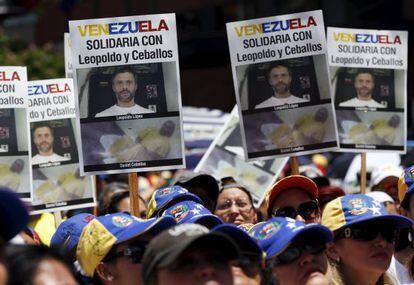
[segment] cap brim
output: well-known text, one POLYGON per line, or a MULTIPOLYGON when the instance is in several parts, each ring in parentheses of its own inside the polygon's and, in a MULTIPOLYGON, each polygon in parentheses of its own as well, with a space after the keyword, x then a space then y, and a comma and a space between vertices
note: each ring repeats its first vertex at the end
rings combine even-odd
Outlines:
POLYGON ((408 228, 412 226, 414 222, 410 219, 406 217, 400 215, 396 215, 388 214, 389 215, 385 215, 373 216, 364 218, 350 222, 338 229, 334 231, 336 231, 347 227, 353 225, 369 221, 377 221, 381 220, 390 221, 399 229, 404 228, 408 228))
POLYGON ((333 234, 327 227, 317 224, 309 224, 290 235, 285 235, 280 239, 276 243, 275 241, 266 252, 267 254, 266 258, 269 259, 280 254, 290 245, 292 241, 300 235, 305 235, 305 233, 307 237, 313 237, 313 241, 314 240, 322 241, 326 243, 333 240, 333 234))
POLYGON ((211 232, 220 232, 228 236, 238 245, 240 249, 242 254, 252 254, 261 257, 263 252, 262 249, 256 240, 243 230, 238 228, 238 227, 231 224, 222 224, 213 228, 211 232))
POLYGON ((309 194, 311 198, 316 199, 318 195, 318 189, 316 184, 310 179, 306 177, 299 175, 293 175, 283 178, 275 183, 271 188, 269 195, 269 207, 273 204, 274 199, 283 191, 287 189, 293 188, 297 188, 301 189, 309 194))
POLYGON ((219 225, 223 224, 223 221, 218 217, 214 215, 210 214, 205 214, 207 215, 204 215, 193 217, 186 222, 189 223, 195 223, 200 224, 205 226, 209 229, 211 229, 219 225))
POLYGON ((163 216, 159 218, 154 218, 147 220, 143 220, 139 222, 133 227, 123 232, 117 239, 116 245, 117 244, 133 239, 144 234, 148 233, 154 236, 158 234, 162 231, 177 224, 173 217, 169 216, 163 216))
POLYGON ((159 268, 167 267, 177 260, 183 252, 189 248, 194 247, 196 248, 203 244, 209 244, 211 248, 220 248, 220 250, 222 257, 226 257, 230 260, 238 258, 240 255, 240 250, 238 246, 227 236, 217 232, 210 232, 203 235, 199 236, 180 245, 180 244, 177 245, 161 260, 157 266, 159 268))

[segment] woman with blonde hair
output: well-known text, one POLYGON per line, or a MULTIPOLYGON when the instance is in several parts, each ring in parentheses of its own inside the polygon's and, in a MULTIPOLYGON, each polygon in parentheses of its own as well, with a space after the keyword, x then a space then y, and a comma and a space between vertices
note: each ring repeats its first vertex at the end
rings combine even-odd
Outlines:
POLYGON ((322 224, 328 227, 334 234, 334 241, 327 246, 327 254, 330 260, 331 268, 335 283, 339 285, 391 285, 396 284, 394 280, 385 273, 390 265, 391 259, 394 253, 394 247, 397 231, 398 229, 410 227, 413 222, 403 216, 388 214, 385 208, 382 204, 370 197, 362 194, 354 194, 337 198, 327 204, 322 215, 322 224))

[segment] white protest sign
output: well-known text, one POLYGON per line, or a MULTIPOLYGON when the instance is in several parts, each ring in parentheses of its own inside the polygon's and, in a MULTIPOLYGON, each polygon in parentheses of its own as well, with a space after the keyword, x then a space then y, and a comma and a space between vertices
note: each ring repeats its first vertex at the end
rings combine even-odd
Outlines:
POLYGON ((241 131, 246 159, 251 160, 286 156, 290 154, 304 154, 337 149, 338 143, 329 79, 326 52, 326 44, 323 19, 321 10, 308 12, 236 22, 227 24, 227 30, 236 98, 239 108, 241 131))
POLYGON ((394 151, 402 153, 406 151, 407 124, 406 120, 407 84, 407 52, 408 32, 402 31, 367 30, 328 27, 327 34, 330 71, 337 117, 337 123, 341 150, 357 152, 366 151, 394 151))
POLYGON ((184 167, 184 148, 182 130, 180 85, 175 14, 153 15, 73 21, 69 23, 72 47, 72 59, 80 120, 78 125, 81 132, 81 173, 118 173, 166 169, 184 167))
POLYGON ((29 152, 28 148, 27 123, 27 74, 26 67, 0 67, 0 186, 8 188, 17 193, 21 198, 30 200, 29 152))
POLYGON ((92 181, 91 177, 80 177, 79 160, 75 124, 76 113, 72 79, 51 79, 53 80, 32 81, 28 83, 28 110, 30 127, 29 132, 31 139, 31 180, 32 214, 53 211, 88 207, 93 206, 95 201, 92 181))

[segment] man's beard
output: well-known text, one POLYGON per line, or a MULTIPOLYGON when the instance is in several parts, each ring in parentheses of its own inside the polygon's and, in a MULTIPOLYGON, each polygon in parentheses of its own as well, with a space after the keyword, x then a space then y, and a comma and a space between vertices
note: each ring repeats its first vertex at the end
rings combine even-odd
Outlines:
POLYGON ((369 88, 362 87, 364 88, 360 88, 359 91, 359 95, 363 97, 370 97, 371 93, 371 91, 369 89, 369 88))
POLYGON ((52 149, 52 144, 48 143, 44 143, 42 142, 38 145, 37 146, 38 150, 43 153, 48 152, 52 149))
POLYGON ((289 86, 287 84, 283 83, 280 83, 276 84, 274 89, 276 92, 277 93, 285 93, 289 91, 289 86))
POLYGON ((122 91, 118 93, 117 94, 117 99, 121 102, 130 102, 134 100, 134 98, 135 94, 132 92, 126 91, 122 91), (124 93, 128 92, 128 96, 126 96, 123 94, 121 93, 124 93))

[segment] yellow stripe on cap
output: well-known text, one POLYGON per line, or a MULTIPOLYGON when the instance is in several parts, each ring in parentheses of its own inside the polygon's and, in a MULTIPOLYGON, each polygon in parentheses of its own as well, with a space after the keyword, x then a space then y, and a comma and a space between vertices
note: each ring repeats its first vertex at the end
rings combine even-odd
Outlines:
POLYGON ((342 209, 341 197, 339 197, 326 204, 325 208, 322 214, 321 224, 327 227, 332 231, 334 231, 340 228, 346 224, 345 214, 344 213, 342 209))
POLYGON ((151 218, 153 215, 157 207, 157 205, 156 201, 155 196, 157 192, 158 191, 154 191, 150 200, 147 207, 147 212, 146 214, 147 218, 151 218))
POLYGON ((98 221, 94 219, 85 227, 81 234, 77 248, 77 258, 82 268, 88 276, 93 277, 95 270, 97 266, 107 254, 111 249, 117 240, 115 236, 111 233, 98 221))
POLYGON ((399 178, 398 183, 398 195, 400 203, 404 200, 405 195, 408 189, 408 187, 405 181, 405 171, 403 171, 399 178))

